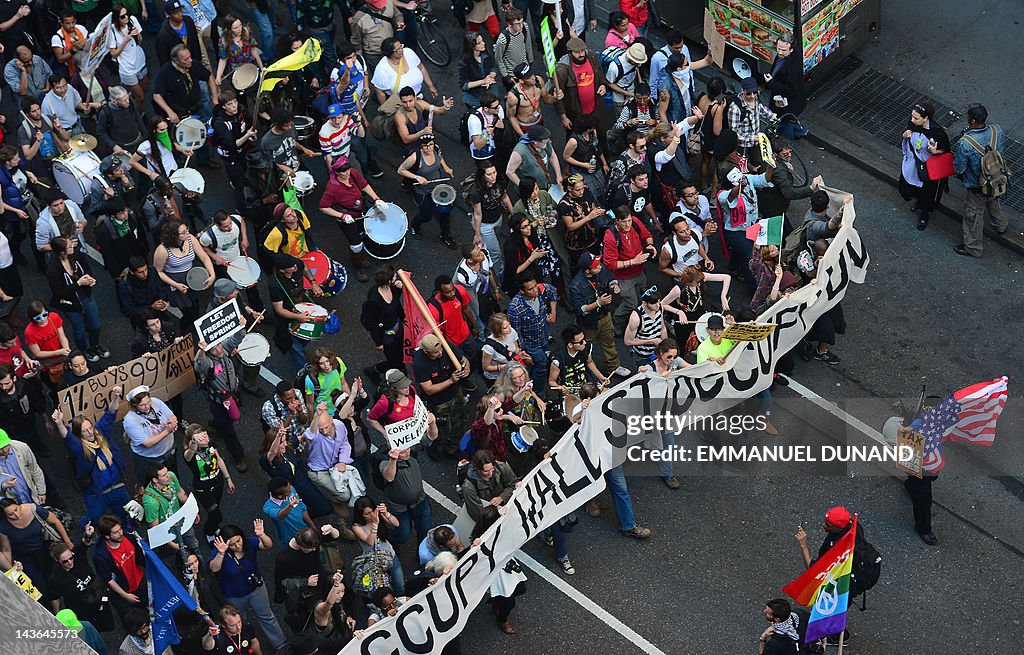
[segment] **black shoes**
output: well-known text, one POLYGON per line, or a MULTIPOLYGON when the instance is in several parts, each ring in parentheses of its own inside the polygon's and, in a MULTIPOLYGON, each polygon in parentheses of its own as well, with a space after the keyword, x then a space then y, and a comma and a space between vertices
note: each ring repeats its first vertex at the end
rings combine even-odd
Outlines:
POLYGON ((938 544, 938 540, 934 534, 930 532, 923 533, 918 533, 919 536, 924 543, 929 546, 935 546, 938 544))
POLYGON ((953 250, 956 254, 967 257, 976 257, 974 258, 980 257, 970 253, 963 244, 953 246, 953 250))

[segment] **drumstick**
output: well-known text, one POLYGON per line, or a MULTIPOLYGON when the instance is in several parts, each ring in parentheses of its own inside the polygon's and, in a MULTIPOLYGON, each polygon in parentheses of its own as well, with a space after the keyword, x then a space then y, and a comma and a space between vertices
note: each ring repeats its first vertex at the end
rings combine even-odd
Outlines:
POLYGON ((524 425, 541 425, 542 423, 534 421, 529 421, 523 420, 522 423, 524 425))
POLYGON ((237 352, 241 352, 247 350, 259 347, 263 344, 257 343, 244 347, 238 348, 237 347, 237 352))
POLYGON ((184 168, 188 168, 189 162, 190 162, 191 154, 186 157, 186 159, 185 163, 183 167, 184 168))
POLYGON ((53 186, 49 185, 37 180, 34 184, 42 187, 47 189, 51 189, 52 187, 53 186))
POLYGON ((260 320, 264 317, 266 310, 263 310, 256 316, 252 324, 246 330, 246 335, 253 330, 260 320))
POLYGON ((426 183, 422 183, 414 181, 413 183, 414 185, 427 184, 432 184, 432 183, 449 181, 453 178, 449 177, 443 177, 445 178, 440 178, 432 180, 428 180, 426 183))

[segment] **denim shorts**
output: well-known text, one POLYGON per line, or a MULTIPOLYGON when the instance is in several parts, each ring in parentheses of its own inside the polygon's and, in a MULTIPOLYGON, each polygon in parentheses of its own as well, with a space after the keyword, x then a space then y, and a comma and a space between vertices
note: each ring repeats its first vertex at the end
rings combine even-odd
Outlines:
POLYGON ((126 87, 135 86, 148 75, 148 69, 144 66, 140 71, 133 75, 121 73, 119 75, 122 85, 126 87))

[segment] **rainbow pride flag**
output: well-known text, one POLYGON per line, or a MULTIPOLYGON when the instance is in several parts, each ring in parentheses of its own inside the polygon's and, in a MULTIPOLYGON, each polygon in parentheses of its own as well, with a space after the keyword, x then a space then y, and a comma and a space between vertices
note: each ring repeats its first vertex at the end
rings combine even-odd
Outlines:
POLYGON ((846 627, 857 520, 855 513, 851 529, 828 551, 799 577, 781 590, 792 597, 799 605, 811 607, 805 639, 808 643, 826 636, 841 633, 846 627))

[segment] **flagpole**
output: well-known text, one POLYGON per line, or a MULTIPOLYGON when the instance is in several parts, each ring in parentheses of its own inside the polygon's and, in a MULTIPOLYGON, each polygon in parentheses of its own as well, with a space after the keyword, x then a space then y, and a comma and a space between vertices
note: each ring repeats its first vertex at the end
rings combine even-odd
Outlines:
POLYGON ((442 347, 458 371, 462 370, 462 366, 461 361, 456 358, 451 348, 441 332, 436 322, 425 305, 421 296, 409 277, 407 272, 400 269, 397 273, 407 290, 411 292, 411 296, 418 309, 431 328, 432 333, 439 339, 442 347))
POLYGON ((258 131, 259 115, 259 102, 263 91, 262 90, 265 73, 265 67, 264 69, 260 69, 258 79, 257 92, 251 112, 252 112, 252 128, 258 131))

